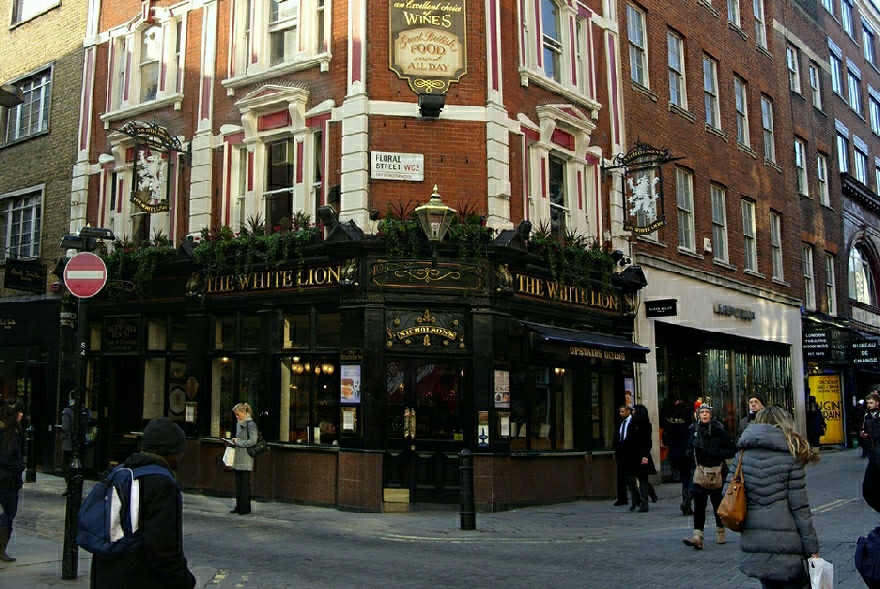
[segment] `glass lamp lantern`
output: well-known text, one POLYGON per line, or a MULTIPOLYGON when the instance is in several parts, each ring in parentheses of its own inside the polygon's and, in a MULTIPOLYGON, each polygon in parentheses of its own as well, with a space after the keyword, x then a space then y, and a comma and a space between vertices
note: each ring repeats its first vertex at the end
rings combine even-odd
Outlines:
POLYGON ((438 191, 438 187, 435 183, 429 202, 419 206, 414 210, 428 239, 433 244, 443 240, 456 210, 444 204, 438 191))

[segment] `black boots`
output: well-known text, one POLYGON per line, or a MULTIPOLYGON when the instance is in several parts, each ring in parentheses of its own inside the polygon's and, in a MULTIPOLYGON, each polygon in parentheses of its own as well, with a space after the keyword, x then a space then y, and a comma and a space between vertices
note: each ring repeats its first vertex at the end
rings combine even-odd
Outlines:
POLYGON ((681 511, 683 515, 687 516, 694 515, 691 507, 691 498, 687 490, 682 489, 682 498, 680 506, 681 511))
POLYGON ((4 528, 0 528, 0 561, 5 562, 14 562, 17 560, 15 558, 11 557, 6 553, 6 549, 10 538, 11 533, 11 529, 7 527, 2 527, 4 528))

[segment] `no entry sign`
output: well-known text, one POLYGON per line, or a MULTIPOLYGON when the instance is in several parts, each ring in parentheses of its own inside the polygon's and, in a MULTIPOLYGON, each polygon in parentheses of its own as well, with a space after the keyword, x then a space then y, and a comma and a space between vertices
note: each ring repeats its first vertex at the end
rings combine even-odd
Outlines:
POLYGON ((64 280, 65 284, 72 294, 80 298, 89 298, 100 292, 107 282, 107 269, 102 259, 96 255, 88 252, 81 252, 72 257, 67 264, 64 271, 64 280))

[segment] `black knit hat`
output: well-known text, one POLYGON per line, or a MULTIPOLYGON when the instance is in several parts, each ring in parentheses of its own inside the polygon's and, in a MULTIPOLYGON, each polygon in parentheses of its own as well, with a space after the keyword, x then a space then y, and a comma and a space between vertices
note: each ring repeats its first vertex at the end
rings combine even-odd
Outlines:
POLYGON ((758 392, 754 392, 748 395, 747 401, 753 398, 758 400, 762 405, 762 406, 767 407, 768 405, 765 398, 763 394, 758 392))
POLYGON ((144 429, 142 445, 142 450, 163 456, 168 456, 184 452, 185 446, 185 432, 168 417, 162 417, 151 420, 144 429))

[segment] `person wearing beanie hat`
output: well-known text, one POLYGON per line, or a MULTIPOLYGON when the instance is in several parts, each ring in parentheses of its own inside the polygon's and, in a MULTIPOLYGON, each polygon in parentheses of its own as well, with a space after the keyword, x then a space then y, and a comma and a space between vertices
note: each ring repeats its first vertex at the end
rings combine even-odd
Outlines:
POLYGON ((746 416, 742 418, 737 429, 737 434, 739 438, 747 426, 752 422, 759 411, 767 406, 766 400, 763 394, 759 392, 752 392, 747 399, 748 407, 748 412, 746 416))
POLYGON ((91 570, 91 589, 115 589, 122 586, 128 589, 144 589, 160 587, 164 589, 192 589, 197 581, 188 567, 183 550, 183 501, 181 489, 174 476, 184 454, 186 438, 182 429, 168 417, 160 417, 150 421, 144 429, 140 452, 132 454, 121 466, 132 469, 150 465, 156 465, 168 469, 172 475, 150 474, 141 477, 139 529, 142 535, 142 546, 133 553, 111 559, 93 555, 91 570))

